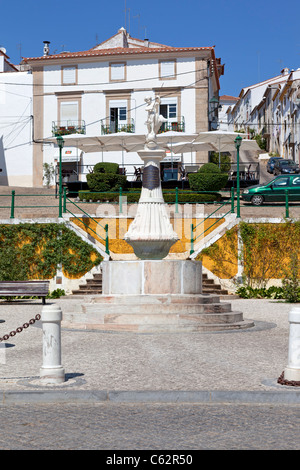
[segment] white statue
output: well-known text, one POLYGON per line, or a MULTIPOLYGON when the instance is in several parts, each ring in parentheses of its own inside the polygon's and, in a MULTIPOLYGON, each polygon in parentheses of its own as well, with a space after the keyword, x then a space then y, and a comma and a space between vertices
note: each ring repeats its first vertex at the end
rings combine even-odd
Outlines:
POLYGON ((153 100, 148 95, 145 99, 146 104, 147 102, 146 110, 148 114, 147 120, 145 124, 147 125, 148 133, 146 136, 146 143, 145 148, 153 149, 157 147, 156 140, 156 135, 162 124, 167 121, 159 112, 159 107, 161 101, 159 95, 153 100))

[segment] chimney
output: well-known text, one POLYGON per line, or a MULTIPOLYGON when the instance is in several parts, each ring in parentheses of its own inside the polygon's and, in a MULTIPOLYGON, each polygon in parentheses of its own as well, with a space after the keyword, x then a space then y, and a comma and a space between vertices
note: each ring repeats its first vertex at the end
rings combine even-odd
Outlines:
POLYGON ((49 55, 49 47, 50 41, 43 41, 44 45, 43 53, 44 57, 49 55))
POLYGON ((144 45, 145 47, 149 47, 149 39, 144 39, 144 45))
POLYGON ((286 67, 281 70, 281 74, 284 75, 284 76, 289 74, 289 69, 286 67))

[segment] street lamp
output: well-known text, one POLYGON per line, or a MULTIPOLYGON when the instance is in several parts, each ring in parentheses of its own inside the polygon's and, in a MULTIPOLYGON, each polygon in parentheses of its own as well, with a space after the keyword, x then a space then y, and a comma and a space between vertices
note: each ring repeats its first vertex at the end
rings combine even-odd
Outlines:
MULTIPOLYGON (((219 104, 219 99, 214 96, 209 100, 209 104, 211 105, 211 109, 209 113, 209 114, 213 114, 213 117, 209 119, 210 121, 211 129, 216 129, 219 127, 217 122, 216 126, 213 127, 211 123, 216 122, 216 111, 223 107, 219 104)), ((219 150, 219 168, 221 168, 221 158, 220 147, 219 150)), ((220 141, 219 143, 219 148, 220 146, 220 141)))
POLYGON ((239 163, 239 150, 241 145, 242 139, 242 137, 238 135, 235 140, 235 144, 237 152, 237 217, 240 218, 240 182, 239 163))
POLYGON ((62 137, 63 136, 57 136, 57 143, 59 147, 59 216, 61 219, 62 215, 62 150, 64 145, 64 141, 62 137))

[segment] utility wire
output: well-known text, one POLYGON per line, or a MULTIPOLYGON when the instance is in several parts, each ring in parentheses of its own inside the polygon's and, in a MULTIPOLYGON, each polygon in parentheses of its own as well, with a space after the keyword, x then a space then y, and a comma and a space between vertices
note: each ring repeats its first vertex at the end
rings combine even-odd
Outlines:
MULTIPOLYGON (((40 87, 72 87, 77 86, 75 87, 85 86, 108 85, 115 84, 119 82, 104 82, 86 83, 70 84, 67 85, 55 83, 55 84, 48 84, 42 83, 43 84, 34 83, 36 84, 30 83, 22 83, 4 82, 0 82, 0 84, 11 85, 25 86, 40 87)), ((170 74, 172 75, 159 76, 137 79, 121 81, 119 83, 126 83, 141 82, 150 80, 161 79, 166 79, 174 77, 174 74, 170 74)), ((179 76, 203 71, 207 71, 207 67, 202 69, 198 69, 185 72, 177 73, 175 79, 179 76)))

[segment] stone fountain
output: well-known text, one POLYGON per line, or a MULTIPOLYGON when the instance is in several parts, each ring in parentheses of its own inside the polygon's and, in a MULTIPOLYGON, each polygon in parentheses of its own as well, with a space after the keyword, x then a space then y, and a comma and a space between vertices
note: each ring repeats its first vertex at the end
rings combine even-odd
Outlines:
POLYGON ((202 262, 192 260, 172 260, 166 259, 170 249, 178 239, 169 219, 162 193, 159 162, 165 157, 165 151, 158 147, 156 135, 164 119, 159 113, 160 98, 152 100, 148 96, 145 100, 147 114, 147 132, 144 149, 138 153, 144 163, 142 189, 136 215, 124 237, 127 243, 131 245, 137 258, 135 261, 102 261, 102 295, 95 296, 82 306, 82 312, 64 316, 64 324, 72 325, 80 323, 86 328, 96 328, 109 331, 162 332, 207 331, 246 328, 254 325, 244 321, 242 312, 233 312, 229 303, 221 303, 218 295, 202 295, 202 262))

